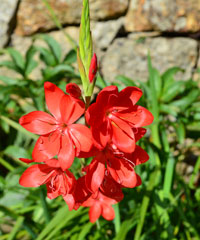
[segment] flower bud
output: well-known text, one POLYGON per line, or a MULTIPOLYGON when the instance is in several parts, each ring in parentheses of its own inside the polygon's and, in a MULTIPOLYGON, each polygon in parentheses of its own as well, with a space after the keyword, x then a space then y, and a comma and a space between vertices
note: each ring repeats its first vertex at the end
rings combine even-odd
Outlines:
POLYGON ((81 95, 81 90, 77 84, 74 83, 70 83, 66 85, 66 92, 70 95, 75 98, 79 98, 81 95))
POLYGON ((90 83, 92 83, 96 75, 97 69, 97 57, 95 53, 94 54, 92 58, 89 70, 89 79, 90 83))

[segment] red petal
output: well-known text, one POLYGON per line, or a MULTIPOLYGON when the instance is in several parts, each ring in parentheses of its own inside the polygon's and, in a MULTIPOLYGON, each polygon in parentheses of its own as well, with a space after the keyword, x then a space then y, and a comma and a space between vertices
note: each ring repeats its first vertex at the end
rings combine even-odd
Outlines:
POLYGON ((112 206, 106 204, 102 204, 103 212, 102 210, 102 215, 104 218, 105 219, 109 221, 114 219, 115 217, 115 212, 113 208, 112 207, 112 206))
POLYGON ((103 162, 103 158, 102 160, 100 159, 94 158, 87 169, 87 173, 85 177, 86 185, 89 190, 94 193, 97 191, 101 184, 103 180, 105 173, 105 163, 103 162))
POLYGON ((66 85, 66 92, 73 97, 78 98, 81 96, 81 90, 77 84, 73 83, 70 83, 66 85))
POLYGON ((63 171, 64 171, 69 168, 72 164, 75 156, 75 151, 74 146, 70 137, 67 132, 61 137, 61 146, 60 151, 58 155, 58 160, 59 158, 60 165, 63 171))
POLYGON ((98 95, 97 98, 96 103, 91 104, 86 112, 86 119, 89 124, 89 125, 97 127, 101 125, 105 120, 105 110, 109 108, 108 103, 110 95, 116 95, 118 94, 118 90, 116 86, 107 86, 109 87, 105 87, 98 95))
POLYGON ((144 163, 149 160, 149 157, 145 150, 141 148, 142 147, 136 145, 135 151, 132 153, 132 157, 131 160, 135 163, 133 164, 138 165, 144 163))
MULTIPOLYGON (((78 207, 91 196, 91 191, 90 193, 87 187, 86 188, 85 180, 85 176, 81 176, 83 177, 80 177, 77 181, 76 187, 74 193, 73 193, 74 195, 76 204, 78 207)), ((87 206, 87 202, 86 205, 84 206, 87 206)))
POLYGON ((133 124, 133 127, 137 128, 149 125, 153 122, 153 116, 146 108, 139 106, 135 106, 133 110, 131 112, 123 113, 117 113, 117 116, 133 124))
POLYGON ((102 212, 102 208, 100 204, 101 203, 96 202, 95 203, 94 205, 90 207, 89 214, 90 222, 94 223, 100 216, 102 212))
POLYGON ((99 103, 100 103, 104 106, 106 106, 109 99, 109 97, 111 94, 118 95, 118 90, 117 86, 114 86, 110 85, 112 86, 108 86, 104 88, 103 89, 99 94, 98 94, 96 102, 99 103))
POLYGON ((136 142, 142 138, 145 134, 147 130, 144 128, 133 128, 134 134, 135 136, 135 140, 136 142))
POLYGON ((50 159, 44 163, 50 167, 55 168, 60 168, 60 164, 58 160, 59 159, 50 159))
POLYGON ((66 170, 65 173, 67 175, 65 175, 67 179, 68 191, 69 194, 73 193, 76 187, 77 182, 76 181, 75 177, 74 177, 73 173, 68 170, 66 170))
POLYGON ((110 174, 109 175, 105 175, 104 180, 102 185, 101 183, 100 191, 101 191, 99 195, 103 200, 105 203, 105 200, 107 204, 114 204, 122 200, 124 196, 120 185, 115 181, 114 180, 110 174))
POLYGON ((57 131, 56 131, 51 134, 46 136, 41 136, 37 141, 32 154, 34 161, 39 162, 43 162, 54 157, 58 154, 60 147, 60 133, 57 131))
POLYGON ((54 116, 57 120, 60 120, 61 116, 60 111, 60 107, 59 109, 61 98, 65 95, 63 91, 54 84, 50 82, 46 82, 44 83, 45 97, 47 106, 49 110, 54 116))
POLYGON ((108 169, 111 175, 115 181, 124 187, 132 188, 136 186, 137 184, 137 174, 136 174, 132 165, 132 164, 127 161, 123 159, 113 158, 114 159, 109 159, 109 163, 107 166, 108 169))
POLYGON ((119 94, 118 100, 119 105, 123 106, 134 105, 136 104, 142 95, 143 94, 141 89, 140 89, 136 87, 126 87, 126 88, 122 90, 119 94), (129 101, 131 101, 131 105, 130 103, 129 105, 129 101))
POLYGON ((77 154, 79 154, 80 151, 87 152, 89 152, 90 151, 93 144, 93 141, 91 131, 89 128, 84 125, 80 124, 73 124, 69 126, 69 131, 72 138, 74 142, 76 147, 79 148, 80 148, 77 154))
POLYGON ((63 198, 67 204, 69 209, 69 211, 73 210, 75 204, 75 200, 72 194, 68 194, 64 196, 63 197, 63 198))
POLYGON ((77 99, 74 98, 69 95, 66 95, 62 97, 60 105, 61 117, 62 115, 62 121, 67 124, 71 124, 75 122, 75 121, 79 119, 84 112, 85 110, 85 106, 83 102, 81 100, 77 99))
POLYGON ((23 116, 19 119, 19 123, 27 130, 33 133, 40 135, 44 135, 49 133, 53 131, 57 128, 56 123, 56 121, 52 116, 45 112, 39 111, 35 111, 23 116))
POLYGON ((120 119, 113 115, 112 114, 110 118, 111 120, 113 133, 112 140, 114 144, 118 147, 118 149, 124 152, 130 153, 134 151, 135 147, 135 141, 133 132, 130 126, 124 121, 120 119))
POLYGON ((48 166, 44 164, 45 165, 39 164, 35 164, 37 165, 34 165, 25 170, 25 171, 20 178, 19 183, 21 185, 25 187, 37 187, 47 182, 55 172, 56 171, 52 169, 54 168, 48 167, 48 166))
POLYGON ((91 127, 93 137, 95 146, 99 149, 101 149, 105 148, 111 137, 111 131, 109 121, 105 121, 101 126, 97 127, 98 126, 91 127))
POLYGON ((23 162, 28 164, 34 162, 34 160, 22 158, 19 158, 19 160, 23 162))

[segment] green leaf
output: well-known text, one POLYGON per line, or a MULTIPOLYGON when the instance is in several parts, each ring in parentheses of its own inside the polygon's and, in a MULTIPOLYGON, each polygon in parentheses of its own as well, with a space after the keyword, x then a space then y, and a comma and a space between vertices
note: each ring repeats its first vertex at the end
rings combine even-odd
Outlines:
POLYGON ((67 206, 65 205, 64 207, 60 208, 54 218, 49 222, 36 239, 37 240, 41 240, 46 239, 44 240, 49 240, 53 239, 53 238, 57 232, 59 232, 67 223, 67 222, 76 217, 81 213, 82 209, 80 208, 76 211, 69 211, 67 206))
POLYGON ((16 66, 23 71, 25 66, 25 62, 24 59, 20 53, 21 52, 19 52, 16 50, 12 48, 8 48, 6 49, 9 54, 11 57, 16 66))
MULTIPOLYGON (((189 183, 189 187, 193 189, 195 188, 195 184, 194 186, 195 182, 195 176, 196 178, 200 168, 200 155, 196 161, 194 168, 194 170, 190 178, 189 183)), ((200 195, 198 196, 200 197, 200 195)), ((199 199, 200 202, 200 198, 199 199)))
POLYGON ((127 239, 127 235, 128 233, 135 224, 136 226, 136 220, 132 218, 124 221, 123 222, 121 225, 120 229, 118 233, 114 239, 115 240, 125 240, 127 239))
POLYGON ((37 51, 37 49, 33 46, 31 46, 26 53, 26 58, 25 56, 26 61, 25 68, 25 72, 26 76, 28 76, 38 64, 33 58, 35 54, 37 51))
POLYGON ((170 104, 176 107, 178 107, 182 110, 180 111, 183 111, 195 101, 199 95, 200 91, 197 89, 193 89, 195 90, 191 90, 188 95, 184 97, 179 100, 174 101, 170 104))
POLYGON ((162 86, 162 82, 161 77, 157 69, 153 68, 152 68, 150 72, 150 78, 153 80, 150 80, 154 82, 155 92, 157 96, 157 98, 160 98, 162 86))
POLYGON ((63 61, 63 63, 69 64, 69 65, 76 62, 77 60, 77 54, 75 50, 73 49, 69 51, 66 55, 63 61))
POLYGON ((6 239, 9 240, 14 240, 16 235, 20 229, 23 223, 24 219, 24 217, 20 216, 17 218, 17 220, 11 232, 10 233, 8 238, 6 239))
POLYGON ((159 105, 160 111, 161 112, 166 114, 173 115, 175 117, 177 117, 179 110, 180 109, 176 107, 169 104, 161 104, 159 105))
POLYGON ((37 51, 41 52, 40 53, 40 59, 48 66, 54 66, 56 65, 56 61, 54 57, 51 52, 47 49, 43 47, 36 47, 37 51))
POLYGON ((174 98, 180 94, 184 92, 185 88, 185 83, 186 85, 185 81, 179 81, 175 82, 173 84, 169 85, 168 86, 163 92, 162 96, 161 97, 161 101, 165 102, 169 102, 174 98))
POLYGON ((7 85, 17 85, 17 84, 19 80, 15 79, 5 76, 0 76, 0 80, 2 81, 7 85))
POLYGON ((61 48, 57 41, 55 39, 48 35, 39 35, 38 38, 42 39, 46 42, 48 46, 51 51, 51 52, 55 59, 57 64, 60 63, 61 56, 62 50, 61 52, 61 48))
POLYGON ((183 144, 184 143, 185 135, 185 128, 183 123, 180 122, 179 121, 175 127, 175 131, 176 131, 179 144, 183 144))
POLYGON ((90 232, 91 228, 95 225, 90 222, 89 222, 83 226, 81 232, 80 230, 80 234, 79 234, 77 239, 80 240, 85 240, 86 239, 86 235, 90 232))
POLYGON ((171 67, 173 68, 169 68, 162 76, 163 88, 163 92, 165 92, 167 88, 175 82, 174 77, 174 75, 178 72, 182 71, 183 73, 183 70, 179 67, 171 67))
POLYGON ((5 67, 12 70, 21 74, 22 72, 13 62, 9 61, 3 61, 1 62, 0 63, 0 67, 5 67))
POLYGON ((149 78, 149 84, 152 97, 152 103, 151 101, 152 108, 152 112, 154 116, 155 119, 158 119, 159 115, 158 100, 157 98, 158 94, 156 93, 155 78, 155 72, 152 66, 150 55, 148 55, 148 62, 149 78))
POLYGON ((108 86, 108 84, 106 80, 98 73, 97 76, 96 85, 102 89, 108 86))
POLYGON ((133 83, 135 82, 131 79, 127 77, 120 75, 116 77, 116 81, 117 80, 123 83, 124 83, 125 86, 133 86, 137 85, 133 83))
POLYGON ((43 70, 43 72, 45 79, 46 80, 56 76, 57 75, 63 73, 63 74, 65 73, 69 73, 73 76, 75 77, 79 77, 78 75, 74 73, 74 68, 68 65, 60 64, 53 68, 47 68, 43 70))
POLYGON ((4 151, 4 155, 5 154, 9 156, 15 158, 29 158, 27 159, 31 158, 30 154, 23 148, 18 146, 12 145, 8 146, 4 151))

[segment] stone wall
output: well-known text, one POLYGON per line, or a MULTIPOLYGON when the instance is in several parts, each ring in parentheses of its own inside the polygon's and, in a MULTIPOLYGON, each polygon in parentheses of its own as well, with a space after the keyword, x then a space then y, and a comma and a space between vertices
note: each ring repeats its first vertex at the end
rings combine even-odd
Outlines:
MULTIPOLYGON (((185 69, 185 72, 178 75, 177 79, 188 79, 194 74, 196 69, 200 66, 199 48, 200 32, 200 0, 90 0, 91 18, 91 24, 95 50, 98 54, 100 65, 100 70, 106 80, 113 81, 117 75, 122 74, 134 79, 146 80, 148 76, 147 67, 147 56, 149 50, 152 57, 153 65, 162 72, 168 68, 174 66, 179 66, 185 69)), ((13 46, 24 53, 31 43, 31 40, 35 33, 44 32, 53 36, 62 45, 63 53, 68 51, 71 47, 64 36, 62 32, 58 30, 42 0, 1 0, 0 9, 0 47, 13 46)), ((68 34, 78 41, 79 27, 81 12, 82 0, 49 0, 50 5, 54 10, 59 20, 68 34)), ((41 44, 40 42, 35 44, 41 44)), ((0 72, 4 70, 0 69, 0 72)))

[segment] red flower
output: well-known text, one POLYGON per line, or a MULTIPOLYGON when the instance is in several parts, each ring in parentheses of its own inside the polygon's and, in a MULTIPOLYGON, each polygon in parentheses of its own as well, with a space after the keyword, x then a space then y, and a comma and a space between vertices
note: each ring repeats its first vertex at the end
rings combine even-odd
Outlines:
POLYGON ((105 175, 105 170, 106 168, 110 175, 113 179, 115 181, 123 187, 133 188, 141 184, 141 180, 134 170, 135 166, 148 161, 149 157, 147 153, 140 147, 136 145, 135 151, 132 153, 125 153, 121 152, 117 149, 115 145, 108 145, 104 151, 98 153, 97 155, 86 169, 86 185, 89 190, 94 193, 98 190, 104 179, 105 175))
POLYGON ((83 205, 81 206, 90 207, 89 214, 90 221, 93 223, 94 222, 102 215, 106 220, 113 220, 115 216, 115 214, 114 210, 111 205, 115 204, 123 199, 123 194, 120 185, 113 181, 111 177, 106 173, 105 172, 105 177, 103 182, 98 191, 91 195, 90 195, 88 199, 81 204, 83 205))
POLYGON ((148 110, 141 106, 135 105, 142 95, 142 91, 138 88, 134 87, 127 87, 120 92, 119 93, 116 86, 110 86, 105 88, 98 94, 96 102, 89 107, 86 113, 86 118, 88 123, 91 127, 92 132, 95 144, 99 149, 103 149, 111 140, 117 147, 121 151, 129 153, 133 152, 135 148, 135 136, 134 131, 138 132, 137 131, 137 127, 138 128, 151 124, 153 120, 153 116, 148 110))
MULTIPOLYGON (((73 192, 75 188, 76 183, 76 179, 75 178, 71 172, 67 170, 63 172, 57 159, 51 159, 45 164, 38 164, 30 166, 29 168, 25 170, 25 171, 20 178, 19 182, 21 186, 28 187, 37 187, 41 185, 46 184, 47 190, 47 194, 48 198, 53 199, 60 195, 62 195, 64 199, 68 205, 69 209, 72 210, 74 206, 75 203, 73 195, 73 192)), ((30 163, 34 161, 27 159, 26 159, 20 159, 26 163, 30 163)))
MULTIPOLYGON (((101 185, 104 178, 106 166, 108 171, 113 179, 123 187, 133 188, 140 185, 141 181, 140 177, 136 174, 134 170, 135 166, 148 161, 149 157, 148 155, 140 146, 136 145, 134 153, 127 153, 121 152, 113 143, 109 143, 102 151, 96 149, 96 153, 93 148, 92 155, 96 157, 92 161, 90 165, 85 168, 86 172, 87 172, 86 177, 86 184, 88 189, 92 192, 96 192, 100 185, 101 185)), ((143 137, 147 130, 142 128, 137 128, 137 132, 134 132, 135 136, 135 140, 136 142, 143 137)))
MULTIPOLYGON (((77 98, 77 94, 78 85, 76 88, 76 98, 70 95, 65 94, 64 92, 55 85, 49 82, 45 82, 44 86, 45 92, 46 103, 48 108, 52 115, 45 112, 39 111, 35 111, 21 117, 19 121, 22 126, 27 130, 36 134, 41 135, 36 143, 32 156, 34 160, 41 161, 46 161, 52 158, 57 155, 61 166, 62 170, 68 169, 71 165, 73 163, 74 157, 79 155, 80 151, 88 152, 93 144, 90 129, 85 126, 81 124, 72 124, 81 117, 85 110, 85 105, 81 100, 77 98)), ((70 89, 67 85, 68 91, 70 89)))

